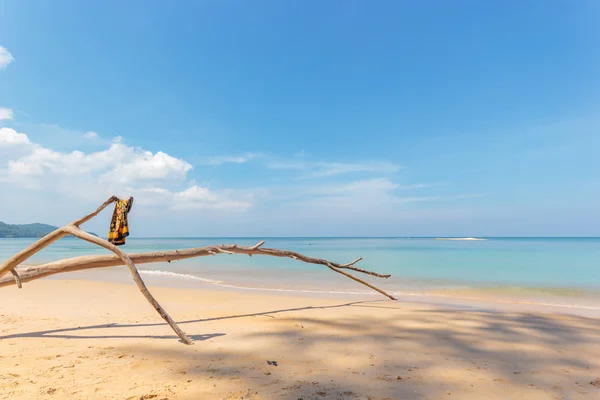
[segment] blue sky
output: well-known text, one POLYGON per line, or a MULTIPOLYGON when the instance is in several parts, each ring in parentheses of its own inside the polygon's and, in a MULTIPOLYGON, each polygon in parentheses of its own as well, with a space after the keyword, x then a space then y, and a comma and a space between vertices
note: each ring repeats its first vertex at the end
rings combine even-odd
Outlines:
MULTIPOLYGON (((102 2, 5 0, 0 7, 0 221, 19 223, 38 221, 59 225, 86 213, 111 194, 137 197, 132 217, 133 236, 513 236, 600 235, 600 25, 600 3, 593 1, 526 1, 492 2, 470 1, 379 2, 255 1, 102 2)), ((109 210, 89 228, 103 233, 110 217, 109 210)))

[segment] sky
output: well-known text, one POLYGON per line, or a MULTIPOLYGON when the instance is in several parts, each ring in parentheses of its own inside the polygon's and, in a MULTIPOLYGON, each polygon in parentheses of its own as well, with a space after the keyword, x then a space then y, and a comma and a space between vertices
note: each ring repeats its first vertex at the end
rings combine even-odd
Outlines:
MULTIPOLYGON (((0 220, 9 223, 42 222, 60 226, 92 211, 112 194, 135 199, 130 219, 131 236, 600 236, 600 3, 594 0, 480 2, 476 1, 265 1, 70 1, 3 0, 0 9, 0 220)), ((108 230, 111 208, 84 227, 103 235, 108 230)))

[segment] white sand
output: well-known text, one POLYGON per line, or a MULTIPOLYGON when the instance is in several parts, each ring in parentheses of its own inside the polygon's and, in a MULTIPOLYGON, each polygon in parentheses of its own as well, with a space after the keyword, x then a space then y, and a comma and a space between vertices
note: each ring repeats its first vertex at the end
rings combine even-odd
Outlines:
POLYGON ((153 294, 196 342, 193 346, 182 345, 133 285, 80 281, 42 280, 25 284, 21 291, 15 287, 0 289, 0 399, 372 399, 600 399, 600 320, 578 316, 531 313, 475 311, 357 297, 355 301, 266 294, 207 291, 152 287, 153 294), (277 360, 278 366, 268 365, 266 360, 277 360))

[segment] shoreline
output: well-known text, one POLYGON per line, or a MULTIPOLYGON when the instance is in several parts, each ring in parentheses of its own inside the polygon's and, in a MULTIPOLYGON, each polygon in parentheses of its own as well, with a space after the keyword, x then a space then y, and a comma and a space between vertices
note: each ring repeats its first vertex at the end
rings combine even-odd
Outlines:
MULTIPOLYGON (((437 290, 391 290, 386 286, 380 286, 397 297, 399 302, 433 304, 450 307, 469 307, 495 311, 522 311, 546 313, 562 313, 594 317, 600 317, 600 295, 595 293, 569 289, 504 287, 447 289, 437 290)), ((359 298, 377 300, 381 298, 380 294, 354 283, 341 280, 341 289, 335 290, 315 288, 311 289, 264 286, 263 287, 249 284, 230 284, 222 281, 189 274, 190 278, 184 279, 177 276, 186 274, 172 273, 164 274, 163 271, 150 272, 140 269, 142 277, 149 287, 231 292, 237 293, 280 294, 295 297, 322 298, 334 298, 352 300, 359 298)), ((68 277, 75 280, 124 284, 132 284, 131 278, 128 272, 120 267, 113 267, 100 270, 92 270, 69 273, 68 277)), ((52 280, 65 280, 65 274, 46 278, 52 280)), ((374 280, 375 285, 382 282, 374 280)))

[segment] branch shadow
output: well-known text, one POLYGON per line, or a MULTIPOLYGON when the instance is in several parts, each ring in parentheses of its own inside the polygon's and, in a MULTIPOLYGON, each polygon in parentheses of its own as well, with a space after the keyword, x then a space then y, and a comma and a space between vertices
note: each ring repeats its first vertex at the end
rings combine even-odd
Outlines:
MULTIPOLYGON (((140 365, 171 374, 163 378, 178 384, 178 399, 301 399, 399 399, 448 398, 448 391, 462 399, 551 398, 593 398, 600 393, 590 382, 600 377, 600 322, 594 318, 483 310, 475 307, 454 308, 444 307, 422 308, 387 300, 346 302, 331 305, 298 307, 178 321, 196 331, 202 328, 202 323, 268 316, 229 333, 225 346, 175 346, 163 341, 152 344, 125 342, 105 355, 114 363, 123 363, 110 352, 133 354, 140 358, 140 365), (259 397, 240 395, 243 391, 260 392, 259 397), (335 310, 346 308, 340 313, 316 313, 321 310, 335 310), (277 360, 278 366, 268 365, 266 360, 277 360)), ((126 324, 112 323, 11 334, 0 339, 29 338, 79 339, 90 338, 135 338, 176 339, 176 335, 120 335, 111 333, 114 329, 168 326, 165 322, 126 324), (100 329, 103 334, 81 336, 76 333, 100 329)), ((225 336, 224 332, 190 336, 197 342, 225 336)))
MULTIPOLYGON (((600 376, 600 324, 597 319, 577 316, 549 316, 527 313, 505 313, 494 311, 447 309, 406 310, 408 308, 356 302, 322 308, 354 307, 352 312, 336 315, 311 314, 304 311, 319 308, 309 307, 286 310, 301 312, 261 322, 257 330, 231 333, 234 343, 219 351, 201 350, 200 363, 184 349, 172 347, 160 350, 141 346, 129 347, 130 351, 144 354, 158 364, 163 360, 176 360, 179 369, 194 381, 216 383, 233 381, 241 392, 227 393, 214 389, 218 399, 255 399, 242 394, 258 392, 261 399, 281 398, 286 399, 435 399, 448 398, 448 393, 463 399, 479 399, 534 398, 539 399, 596 398, 600 393, 591 383, 600 376), (267 360, 277 360, 278 366, 267 365, 267 360), (305 327, 299 329, 293 325, 300 321, 305 327), (248 346, 257 343, 256 350, 249 351, 248 346)), ((200 389, 190 386, 181 399, 199 398, 200 389)), ((285 309, 225 318, 286 313, 285 309)))
MULTIPOLYGON (((101 324, 82 326, 18 333, 0 336, 0 340, 6 339, 25 338, 46 338, 69 339, 84 339, 101 338, 105 339, 112 338, 116 339, 133 338, 173 339, 178 337, 173 335, 68 335, 59 333, 72 332, 78 332, 86 330, 107 329, 133 328, 156 327, 169 325, 165 322, 148 323, 120 324, 116 323, 101 324)), ((281 309, 261 312, 250 313, 208 318, 192 319, 175 322, 179 325, 218 321, 250 317, 265 316, 271 316, 274 314, 302 311, 331 309, 354 306, 360 306, 361 304, 376 303, 381 302, 386 300, 375 300, 371 301, 365 301, 349 302, 335 305, 317 306, 311 306, 281 309)), ((214 334, 188 335, 191 339, 200 341, 207 340, 216 337, 225 335, 223 332, 214 334)), ((381 307, 384 308, 390 308, 394 309, 394 307, 381 307)))

